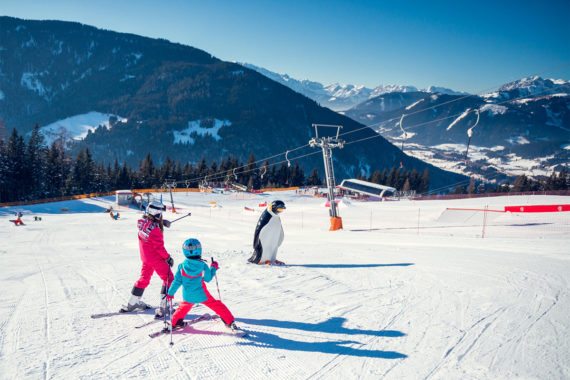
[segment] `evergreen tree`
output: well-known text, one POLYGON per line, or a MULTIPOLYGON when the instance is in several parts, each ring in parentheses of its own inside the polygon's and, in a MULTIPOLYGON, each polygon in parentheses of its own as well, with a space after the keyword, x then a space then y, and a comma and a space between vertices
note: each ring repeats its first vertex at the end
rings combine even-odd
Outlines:
POLYGON ((410 185, 410 189, 413 190, 419 191, 419 189, 421 185, 421 179, 419 174, 417 170, 415 168, 410 172, 409 179, 410 185))
POLYGON ((39 126, 37 123, 33 129, 27 146, 25 158, 25 172, 23 175, 29 178, 27 189, 30 199, 38 199, 45 196, 47 184, 47 179, 45 175, 46 171, 46 153, 45 140, 43 136, 40 132, 39 126))
POLYGON ((379 170, 375 170, 372 175, 370 179, 370 182, 378 184, 382 184, 382 174, 379 170))
POLYGON ((54 141, 50 147, 47 153, 45 172, 46 178, 46 197, 56 197, 63 196, 65 191, 65 185, 69 173, 64 161, 65 155, 63 147, 61 145, 60 141, 54 141))
POLYGON ((397 179, 398 174, 395 167, 391 167, 393 168, 391 169, 387 179, 387 186, 393 187, 397 188, 397 184, 398 178, 397 179))
POLYGON ((466 194, 467 192, 465 186, 461 185, 457 185, 459 186, 456 186, 453 192, 453 194, 466 194))
POLYGON ((143 188, 151 188, 157 184, 156 173, 155 166, 150 153, 148 153, 144 160, 141 163, 139 167, 138 185, 143 188))
POLYGON ((514 192, 522 192, 527 191, 527 190, 529 186, 528 179, 525 174, 518 176, 515 180, 511 191, 514 192))
POLYGON ((120 170, 120 172, 117 179, 117 186, 115 190, 125 189, 129 189, 133 187, 134 185, 133 175, 132 174, 128 167, 127 168, 126 162, 123 162, 123 164, 120 170))
POLYGON ((469 185, 467 189, 467 193, 470 194, 474 194, 476 191, 476 185, 475 180, 472 176, 470 179, 469 185))
POLYGON ((8 168, 6 148, 4 140, 0 135, 0 202, 4 202, 8 200, 8 168))
POLYGON ((426 193, 430 188, 430 177, 429 170, 427 167, 423 172, 420 182, 420 185, 418 191, 420 193, 426 193))
POLYGON ((318 170, 317 169, 313 169, 310 175, 307 180, 306 184, 309 186, 321 186, 322 184, 322 182, 318 174, 318 170))
POLYGON ((295 164, 292 170, 290 183, 289 186, 293 186, 295 187, 302 186, 305 181, 305 177, 304 172, 297 162, 295 164))
POLYGON ((69 178, 67 187, 72 194, 86 194, 94 191, 96 180, 95 182, 96 176, 95 165, 92 159, 91 154, 87 147, 79 152, 73 167, 70 179, 69 178))
POLYGON ((405 182, 402 188, 402 191, 405 192, 409 192, 411 189, 410 179, 408 178, 406 178, 405 182))
POLYGON ((27 192, 27 183, 28 179, 23 175, 26 171, 25 160, 25 155, 26 147, 23 137, 19 135, 17 131, 14 128, 6 146, 6 153, 5 157, 6 163, 6 179, 7 185, 8 201, 16 201, 29 199, 27 192))

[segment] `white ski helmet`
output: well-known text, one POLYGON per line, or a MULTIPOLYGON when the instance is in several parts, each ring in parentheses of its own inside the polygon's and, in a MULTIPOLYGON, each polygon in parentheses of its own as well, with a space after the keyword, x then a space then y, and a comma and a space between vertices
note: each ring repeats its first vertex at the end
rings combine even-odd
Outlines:
POLYGON ((166 206, 161 203, 157 202, 150 202, 146 209, 146 213, 151 216, 158 219, 162 216, 162 212, 166 210, 166 206))

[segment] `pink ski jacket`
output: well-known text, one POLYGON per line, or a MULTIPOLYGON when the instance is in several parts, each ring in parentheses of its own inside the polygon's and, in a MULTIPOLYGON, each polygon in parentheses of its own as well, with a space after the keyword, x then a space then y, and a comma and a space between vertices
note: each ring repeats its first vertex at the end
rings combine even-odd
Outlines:
POLYGON ((163 234, 158 223, 150 219, 138 219, 138 236, 141 260, 145 263, 152 263, 158 261, 163 261, 167 259, 169 255, 164 246, 163 234))

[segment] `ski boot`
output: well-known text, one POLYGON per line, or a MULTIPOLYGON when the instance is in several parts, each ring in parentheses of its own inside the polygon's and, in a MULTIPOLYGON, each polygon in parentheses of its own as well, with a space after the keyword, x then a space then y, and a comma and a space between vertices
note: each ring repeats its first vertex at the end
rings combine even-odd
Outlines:
POLYGON ((230 328, 231 333, 238 336, 243 336, 247 333, 236 325, 235 321, 234 321, 229 324, 226 324, 226 326, 229 330, 230 328))
POLYGON ((174 330, 179 329, 185 328, 184 327, 188 324, 182 319, 181 319, 177 321, 177 322, 173 327, 174 330))
POLYGON ((165 315, 168 315, 168 310, 167 301, 165 297, 162 298, 162 299, 159 307, 155 309, 155 319, 160 319, 164 318, 165 315))
POLYGON ((132 312, 136 310, 145 310, 150 308, 152 307, 141 300, 140 301, 141 296, 131 296, 131 297, 127 305, 122 306, 120 310, 119 310, 121 313, 132 312))

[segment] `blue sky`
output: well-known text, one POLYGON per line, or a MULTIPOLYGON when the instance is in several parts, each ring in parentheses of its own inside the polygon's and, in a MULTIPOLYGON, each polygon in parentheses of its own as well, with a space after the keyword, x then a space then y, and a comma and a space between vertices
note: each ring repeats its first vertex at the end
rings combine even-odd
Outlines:
POLYGON ((106 29, 168 39, 202 49, 223 60, 247 62, 300 79, 311 79, 327 84, 335 82, 375 86, 381 84, 409 84, 421 87, 436 85, 477 93, 530 74, 570 80, 570 1, 429 1, 334 1, 285 1, 147 0, 90 0, 1 0, 0 14, 29 19, 54 19, 76 21, 106 29))

